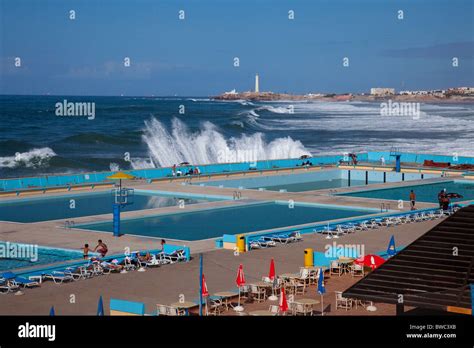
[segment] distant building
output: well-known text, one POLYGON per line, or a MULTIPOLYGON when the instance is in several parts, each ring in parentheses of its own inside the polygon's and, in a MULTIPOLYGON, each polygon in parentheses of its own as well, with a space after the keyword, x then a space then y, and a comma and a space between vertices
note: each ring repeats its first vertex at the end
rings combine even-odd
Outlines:
POLYGON ((370 93, 371 95, 378 96, 383 96, 394 95, 395 93, 395 89, 393 88, 371 88, 370 93))
POLYGON ((454 95, 469 95, 474 94, 474 87, 459 87, 455 88, 452 88, 448 89, 448 93, 454 95))
POLYGON ((255 93, 259 93, 259 76, 257 73, 255 76, 255 93))
POLYGON ((237 94, 236 89, 233 89, 233 90, 225 92, 223 93, 226 95, 233 95, 237 94))

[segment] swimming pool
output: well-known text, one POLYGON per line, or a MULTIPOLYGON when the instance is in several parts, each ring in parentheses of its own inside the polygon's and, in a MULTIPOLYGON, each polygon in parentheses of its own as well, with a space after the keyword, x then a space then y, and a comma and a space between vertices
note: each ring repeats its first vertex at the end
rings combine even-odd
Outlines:
MULTIPOLYGON (((297 204, 292 208, 287 204, 276 202, 266 202, 239 206, 202 210, 184 213, 158 215, 142 218, 121 220, 121 231, 126 234, 138 235, 192 241, 219 237, 225 234, 237 234, 281 227, 364 215, 372 213, 372 211, 352 208, 348 209, 311 205, 301 205, 297 204)), ((78 225, 77 228, 99 231, 113 232, 112 222, 91 224, 78 225)))
MULTIPOLYGON (((102 192, 100 193, 92 193, 60 196, 23 199, 16 201, 0 202, 0 221, 9 221, 26 223, 79 217, 103 214, 112 213, 112 206, 114 198, 110 192, 102 192)), ((123 207, 121 211, 130 211, 172 206, 180 204, 180 200, 183 200, 185 205, 209 201, 206 199, 182 198, 175 196, 162 195, 138 192, 134 192, 133 204, 123 207)))
MULTIPOLYGON (((365 185, 365 179, 353 178, 350 181, 343 171, 339 170, 325 170, 323 171, 312 171, 305 173, 298 173, 274 175, 269 175, 255 176, 238 179, 222 180, 200 183, 200 185, 205 185, 232 188, 247 189, 258 189, 262 188, 273 191, 285 190, 289 192, 300 192, 313 190, 330 189, 352 186, 365 185)), ((368 184, 381 182, 370 178, 368 184)))
POLYGON ((21 244, 4 242, 0 242, 0 272, 9 271, 20 268, 31 267, 39 265, 47 264, 72 260, 77 259, 82 259, 82 251, 78 250, 58 249, 32 245, 28 244, 21 244))
POLYGON ((451 181, 447 182, 427 184, 399 187, 355 192, 340 194, 343 195, 370 198, 393 200, 401 200, 408 201, 411 189, 415 192, 417 201, 421 202, 438 203, 438 193, 446 187, 447 193, 457 193, 462 195, 463 199, 452 199, 453 202, 459 201, 474 200, 474 183, 462 181, 451 181))

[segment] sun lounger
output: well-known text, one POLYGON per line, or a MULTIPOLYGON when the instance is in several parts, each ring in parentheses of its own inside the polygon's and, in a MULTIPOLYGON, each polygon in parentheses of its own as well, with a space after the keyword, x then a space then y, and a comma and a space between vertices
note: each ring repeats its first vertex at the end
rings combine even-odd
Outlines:
POLYGON ((13 280, 7 279, 0 279, 0 292, 1 294, 5 294, 19 290, 19 285, 15 284, 13 280))
POLYGON ((51 279, 53 280, 55 284, 62 284, 63 282, 72 281, 74 280, 73 276, 67 271, 53 271, 50 273, 48 273, 44 275, 44 279, 51 279))
POLYGON ((161 262, 168 263, 174 263, 187 260, 184 250, 176 250, 170 254, 164 253, 160 253, 157 255, 161 262))
POLYGON ((257 240, 254 240, 250 242, 250 249, 261 249, 271 247, 277 246, 276 245, 275 241, 271 240, 268 240, 261 239, 257 240))
POLYGON ((40 286, 40 283, 38 281, 30 280, 26 278, 20 276, 16 276, 13 280, 13 284, 19 286, 17 287, 21 287, 21 286, 25 288, 38 287, 40 286))

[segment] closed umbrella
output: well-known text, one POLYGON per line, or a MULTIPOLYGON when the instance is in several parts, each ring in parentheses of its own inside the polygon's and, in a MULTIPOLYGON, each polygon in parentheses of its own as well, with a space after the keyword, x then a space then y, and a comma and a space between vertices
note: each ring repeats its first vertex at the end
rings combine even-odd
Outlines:
POLYGON ((206 311, 206 315, 208 315, 208 298, 209 294, 208 290, 207 285, 204 274, 202 274, 202 297, 206 298, 205 299, 206 311))
POLYGON ((324 315, 324 311, 323 296, 326 291, 324 283, 324 272, 322 268, 321 267, 319 271, 318 286, 317 290, 321 297, 321 315, 324 315))
POLYGON ((104 316, 104 312, 102 296, 100 296, 98 304, 97 315, 98 316, 104 316))
POLYGON ((273 283, 272 290, 272 294, 268 299, 272 301, 276 301, 278 299, 277 296, 275 296, 274 292, 276 284, 275 285, 276 281, 275 265, 274 260, 272 257, 270 264, 270 268, 268 277, 273 283))
POLYGON ((239 291, 239 295, 238 306, 234 307, 234 310, 239 312, 242 311, 243 311, 243 306, 241 306, 241 287, 245 285, 245 278, 242 264, 240 264, 239 267, 236 280, 236 283, 238 287, 239 291))
POLYGON ((279 305, 279 309, 281 313, 286 313, 288 310, 288 303, 286 297, 285 290, 284 286, 281 287, 279 305))

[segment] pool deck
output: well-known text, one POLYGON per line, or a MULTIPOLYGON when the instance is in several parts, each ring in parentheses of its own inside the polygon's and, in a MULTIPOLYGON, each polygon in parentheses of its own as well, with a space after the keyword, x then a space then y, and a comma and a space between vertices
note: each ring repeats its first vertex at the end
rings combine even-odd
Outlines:
MULTIPOLYGON (((362 189, 371 189, 412 185, 453 180, 453 178, 440 178, 376 184, 343 188, 298 192, 261 191, 252 189, 241 190, 230 188, 221 188, 213 186, 201 186, 197 184, 215 180, 214 176, 204 176, 200 178, 189 179, 189 177, 173 178, 157 181, 150 183, 134 180, 127 183, 127 187, 143 190, 160 191, 169 193, 186 194, 201 196, 213 196, 232 197, 234 193, 240 192, 242 199, 215 201, 185 205, 183 209, 176 206, 125 212, 121 212, 122 219, 131 218, 138 218, 147 216, 161 214, 189 212, 197 210, 239 205, 259 201, 289 201, 347 207, 370 208, 380 211, 382 202, 393 211, 408 211, 410 206, 409 201, 405 201, 402 209, 398 209, 396 201, 337 195, 333 193, 351 192, 362 189)), ((109 233, 89 231, 82 231, 78 228, 73 229, 65 228, 65 220, 74 221, 75 225, 79 224, 112 220, 112 213, 100 215, 32 223, 22 223, 0 222, 0 240, 24 243, 29 243, 60 248, 79 249, 86 243, 95 246, 96 240, 101 239, 108 244, 109 253, 122 253, 125 248, 140 250, 161 248, 160 238, 146 237, 131 235, 124 235, 119 238, 115 238, 109 233)), ((215 238, 197 241, 176 241, 168 238, 166 242, 189 246, 193 254, 213 250, 215 238)), ((251 172, 237 175, 233 174, 219 176, 220 180, 230 180, 254 176, 290 174, 294 169, 267 172, 263 174, 251 172)), ((92 190, 69 191, 38 193, 34 197, 45 197, 53 195, 68 195, 87 192, 107 192, 111 189, 97 187, 92 190)), ((315 167, 305 169, 297 168, 298 172, 335 170, 332 168, 326 168, 315 167)), ((437 204, 417 202, 418 209, 436 207, 437 204)), ((21 195, 17 197, 0 197, 0 202, 4 200, 15 200, 26 198, 21 195)))
MULTIPOLYGON (((164 266, 142 272, 130 272, 126 274, 111 274, 70 283, 58 284, 49 281, 42 284, 40 288, 24 290, 24 295, 20 296, 8 295, 0 296, 0 315, 48 315, 51 305, 55 305, 56 315, 95 315, 99 296, 103 296, 105 313, 109 314, 109 299, 114 298, 144 302, 148 312, 156 309, 156 303, 167 304, 178 301, 180 294, 184 295, 185 300, 193 300, 198 298, 199 290, 199 257, 194 257, 190 262, 164 266), (75 303, 70 302, 71 295, 75 295, 75 303)), ((244 253, 237 256, 230 250, 215 250, 204 253, 204 271, 210 294, 222 291, 227 291, 235 288, 235 277, 239 264, 243 263, 247 284, 260 280, 262 276, 267 275, 271 257, 275 260, 277 274, 298 272, 304 261, 304 249, 311 248, 315 251, 324 252, 327 245, 338 244, 359 244, 364 247, 365 254, 385 250, 391 235, 395 236, 397 246, 407 245, 442 220, 436 220, 354 233, 335 240, 326 240, 322 235, 306 235, 302 242, 244 253)), ((335 310, 334 291, 343 291, 360 279, 346 275, 341 277, 333 276, 327 279, 327 292, 324 298, 324 302, 327 309, 326 315, 395 315, 395 307, 390 305, 376 304, 378 311, 372 314, 361 308, 348 311, 335 310)), ((266 309, 275 302, 267 301, 260 304, 243 304, 246 312, 259 309, 266 309)), ((318 298, 314 286, 304 294, 295 298, 318 298)), ((233 312, 226 313, 234 316, 233 312)))

